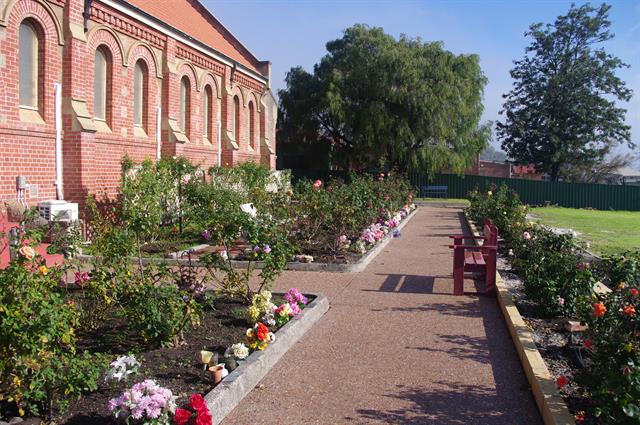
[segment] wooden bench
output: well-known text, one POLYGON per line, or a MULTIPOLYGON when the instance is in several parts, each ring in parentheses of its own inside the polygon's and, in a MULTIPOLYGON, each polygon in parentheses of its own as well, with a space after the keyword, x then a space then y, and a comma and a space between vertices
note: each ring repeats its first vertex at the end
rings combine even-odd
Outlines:
POLYGON ((448 186, 434 186, 429 185, 421 187, 421 196, 424 197, 431 197, 429 196, 448 198, 448 186))
POLYGON ((458 235, 450 236, 454 241, 454 245, 448 246, 454 250, 453 261, 454 295, 464 295, 464 273, 466 272, 483 274, 485 282, 485 289, 483 294, 490 294, 494 292, 496 279, 496 265, 498 241, 498 229, 489 219, 484 222, 483 236, 472 236, 458 235), (483 245, 464 245, 465 239, 474 240, 483 240, 483 245))

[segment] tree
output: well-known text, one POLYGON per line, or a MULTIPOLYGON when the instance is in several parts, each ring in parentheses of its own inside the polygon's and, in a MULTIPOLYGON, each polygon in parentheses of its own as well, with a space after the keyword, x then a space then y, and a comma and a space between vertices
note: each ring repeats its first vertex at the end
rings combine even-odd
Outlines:
POLYGON ((497 123, 497 134, 502 143, 502 148, 518 163, 535 165, 537 171, 548 173, 554 182, 562 176, 562 172, 576 165, 593 167, 605 160, 614 146, 626 142, 630 148, 634 148, 630 135, 630 127, 624 123, 626 110, 618 107, 615 101, 628 101, 633 93, 615 73, 616 69, 629 67, 616 57, 609 54, 601 46, 614 36, 608 31, 611 23, 608 18, 609 6, 604 4, 597 8, 587 4, 579 7, 572 5, 567 15, 558 17, 553 24, 536 23, 524 34, 534 39, 526 49, 524 59, 514 62, 515 66, 510 72, 514 81, 512 90, 505 96, 506 101, 500 114, 506 115, 506 121, 497 123))
POLYGON ((331 161, 345 167, 378 167, 384 163, 404 171, 409 167, 418 167, 431 173, 446 168, 461 172, 472 164, 478 152, 484 149, 490 134, 490 125, 478 125, 483 110, 482 95, 486 80, 480 68, 478 55, 456 55, 443 49, 442 43, 427 43, 402 35, 398 41, 379 28, 356 25, 346 30, 342 38, 327 43, 328 53, 315 65, 313 75, 298 67, 291 69, 286 78, 286 89, 280 90, 279 144, 320 143, 331 143, 331 161))
POLYGON ((612 176, 619 170, 626 167, 631 167, 637 158, 633 155, 629 154, 615 154, 599 162, 593 166, 574 165, 562 172, 565 181, 573 182, 592 183, 606 183, 612 181, 612 176))

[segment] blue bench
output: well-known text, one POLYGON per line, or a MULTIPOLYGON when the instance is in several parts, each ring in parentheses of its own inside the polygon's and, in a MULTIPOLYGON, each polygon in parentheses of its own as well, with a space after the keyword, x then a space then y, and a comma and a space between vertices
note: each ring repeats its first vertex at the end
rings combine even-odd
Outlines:
POLYGON ((448 198, 448 186, 443 186, 430 185, 426 186, 421 186, 421 197, 437 197, 448 198))

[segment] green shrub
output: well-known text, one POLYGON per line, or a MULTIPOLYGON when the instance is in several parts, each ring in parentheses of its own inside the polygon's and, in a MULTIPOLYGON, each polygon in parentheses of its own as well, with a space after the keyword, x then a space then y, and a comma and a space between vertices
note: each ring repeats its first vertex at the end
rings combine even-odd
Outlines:
POLYGON ((513 248, 515 255, 513 263, 524 285, 526 296, 535 303, 538 311, 541 315, 552 316, 562 315, 569 317, 574 316, 578 310, 581 303, 590 297, 596 280, 589 264, 585 262, 581 252, 582 247, 577 240, 568 234, 556 234, 550 230, 538 225, 528 227, 518 238, 513 241, 513 248))
POLYGON ((485 219, 490 219, 498 228, 500 236, 509 243, 516 239, 522 232, 526 225, 526 220, 527 208, 521 202, 517 193, 504 184, 498 189, 494 186, 486 193, 482 193, 477 190, 470 192, 468 197, 470 202, 470 206, 467 210, 470 217, 477 225, 481 227, 485 219))
POLYGON ((20 414, 44 415, 49 416, 54 408, 64 408, 71 398, 80 396, 81 392, 95 390, 104 363, 100 357, 86 354, 76 355, 76 331, 79 321, 79 313, 74 302, 66 298, 60 283, 64 270, 58 267, 47 268, 38 256, 31 260, 28 253, 11 262, 8 267, 0 271, 0 322, 2 326, 0 337, 0 398, 16 405, 20 414))
MULTIPOLYGON (((637 287, 624 285, 614 281, 614 291, 595 300, 584 308, 583 318, 588 325, 586 344, 588 347, 587 368, 581 381, 591 397, 593 413, 601 424, 640 424, 640 319, 636 310, 639 300, 637 287)), ((635 274, 636 281, 640 275, 635 274)))
POLYGON ((125 318, 128 326, 139 333, 146 341, 158 343, 162 345, 179 345, 183 340, 183 331, 192 325, 198 325, 201 317, 201 310, 199 305, 185 292, 178 289, 174 284, 156 284, 143 281, 134 285, 130 285, 123 289, 119 315, 125 318))
POLYGON ((603 278, 607 278, 612 282, 625 282, 629 285, 640 285, 640 250, 636 251, 629 251, 622 254, 604 257, 600 268, 603 278))

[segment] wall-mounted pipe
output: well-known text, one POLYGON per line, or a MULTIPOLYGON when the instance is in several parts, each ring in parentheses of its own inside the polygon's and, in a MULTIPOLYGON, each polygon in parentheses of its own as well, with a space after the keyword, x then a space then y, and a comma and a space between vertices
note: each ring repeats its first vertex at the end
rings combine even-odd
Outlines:
POLYGON ((55 127, 55 161, 56 183, 56 196, 58 200, 64 200, 63 181, 63 162, 62 147, 62 110, 61 106, 62 100, 62 87, 60 83, 54 83, 54 97, 55 127))
POLYGON ((162 107, 158 106, 156 112, 156 144, 157 142, 156 151, 156 156, 157 160, 160 160, 161 156, 161 116, 162 118, 161 112, 161 108, 162 107))

